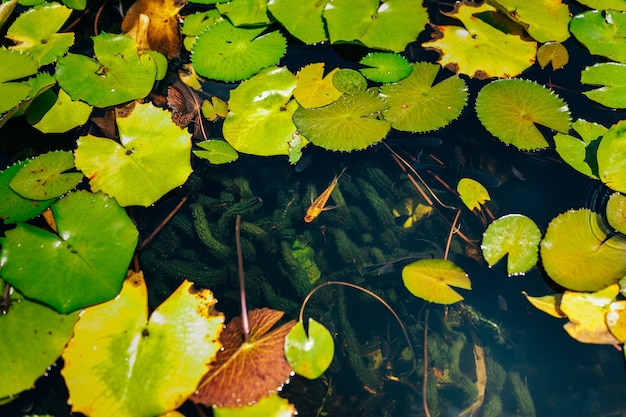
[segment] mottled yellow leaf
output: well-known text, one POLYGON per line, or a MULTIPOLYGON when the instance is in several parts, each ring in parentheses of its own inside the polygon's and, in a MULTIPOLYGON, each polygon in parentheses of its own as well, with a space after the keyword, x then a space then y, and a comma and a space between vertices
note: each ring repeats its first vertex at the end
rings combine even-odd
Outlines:
POLYGON ((544 69, 551 62, 554 70, 564 67, 569 61, 569 55, 567 50, 560 42, 549 42, 540 46, 537 52, 537 60, 540 66, 544 69))
POLYGON ((477 181, 469 178, 461 178, 457 185, 457 190, 463 203, 471 210, 480 209, 480 206, 490 200, 489 194, 485 187, 477 181))
POLYGON ((324 77, 324 63, 312 63, 300 69, 296 76, 297 80, 297 85, 293 92, 294 96, 300 105, 305 108, 313 108, 327 105, 336 101, 343 93, 336 88, 333 83, 333 76, 340 68, 334 69, 324 77))
POLYGON ((560 302, 561 298, 561 294, 553 295, 549 295, 537 297, 530 296, 524 291, 521 292, 533 306, 542 311, 554 317, 558 318, 562 318, 566 317, 561 311, 559 307, 560 302))

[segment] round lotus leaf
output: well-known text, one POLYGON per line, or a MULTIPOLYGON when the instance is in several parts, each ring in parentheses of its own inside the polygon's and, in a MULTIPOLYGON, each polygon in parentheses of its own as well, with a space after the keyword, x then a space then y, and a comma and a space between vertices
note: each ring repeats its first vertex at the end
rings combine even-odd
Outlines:
POLYGON ((387 83, 396 82, 408 76, 412 70, 411 64, 402 56, 397 54, 376 52, 371 52, 358 62, 364 66, 372 67, 359 70, 364 76, 374 82, 387 83))
POLYGON ((405 266, 402 271, 402 278, 405 286, 412 294, 425 300, 441 304, 452 304, 457 302, 463 300, 462 296, 451 287, 455 287, 470 290, 471 288, 471 283, 465 271, 449 260, 439 259, 421 259, 405 266))
POLYGON ((612 189, 621 192, 626 192, 626 121, 620 121, 610 127, 601 140, 597 150, 597 158, 599 175, 602 182, 612 189))
POLYGON ((268 8, 274 18, 292 35, 307 44, 313 44, 322 42, 328 39, 322 15, 326 4, 329 0, 302 0, 298 1, 288 0, 270 0, 268 3, 268 8))
POLYGON ((347 94, 356 94, 363 93, 367 88, 367 81, 358 71, 350 69, 341 69, 334 73, 332 79, 334 86, 340 91, 347 94))
POLYGON ((592 90, 583 92, 587 97, 607 107, 623 109, 626 108, 626 64, 616 63, 601 63, 585 68, 581 74, 581 83, 587 84, 600 87, 592 90))
POLYGON ((6 223, 11 224, 28 220, 35 217, 48 207, 55 199, 39 201, 32 200, 24 197, 13 190, 9 185, 12 180, 15 176, 28 161, 22 161, 11 166, 0 172, 0 218, 6 223))
POLYGON ((325 326, 310 318, 308 324, 308 332, 304 330, 304 324, 300 321, 292 328, 285 338, 285 356, 290 365, 296 373, 309 379, 316 379, 322 375, 330 365, 333 359, 334 353, 334 341, 332 336, 325 326))
POLYGON ((620 193, 613 193, 609 198, 606 208, 606 215, 608 223, 617 231, 622 234, 626 234, 626 196, 620 193))
POLYGON ((10 110, 28 97, 32 88, 27 82, 14 82, 13 80, 24 78, 36 73, 38 69, 38 65, 35 59, 28 54, 14 50, 8 50, 0 46, 0 97, 3 97, 0 101, 0 114, 10 110))
POLYGON ((570 25, 570 31, 576 38, 580 42, 585 45, 591 54, 603 56, 618 62, 626 63, 626 14, 611 10, 589 10, 574 16, 570 25))

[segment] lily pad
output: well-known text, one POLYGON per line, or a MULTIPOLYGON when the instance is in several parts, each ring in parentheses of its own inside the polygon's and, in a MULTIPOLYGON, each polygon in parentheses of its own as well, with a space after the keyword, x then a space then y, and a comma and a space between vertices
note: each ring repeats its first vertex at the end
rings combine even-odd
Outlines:
POLYGON ((375 82, 386 83, 397 82, 407 77, 412 72, 412 65, 402 56, 397 54, 376 52, 371 52, 358 62, 359 64, 373 68, 366 68, 359 70, 363 75, 370 80, 375 82))
POLYGON ((193 288, 192 283, 186 280, 148 317, 147 290, 143 274, 130 272, 118 297, 105 303, 85 309, 75 327, 74 336, 63 353, 65 365, 61 372, 68 387, 73 412, 91 416, 148 417, 156 416, 179 407, 194 391, 199 380, 210 368, 210 363, 215 357, 221 346, 218 339, 223 327, 224 318, 222 314, 214 312, 215 299, 209 290, 200 290, 193 288))
POLYGON ((576 37, 578 41, 585 45, 591 54, 603 56, 618 62, 626 63, 626 14, 611 10, 591 10, 575 15, 572 19, 570 26, 571 33, 576 37))
POLYGON ((356 3, 352 0, 334 0, 326 4, 324 15, 331 43, 346 42, 359 42, 371 48, 402 52, 409 43, 414 41, 428 23, 428 17, 425 7, 419 2, 412 0, 398 0, 379 2, 379 0, 366 0, 356 3))
POLYGON ((365 92, 367 88, 367 81, 358 71, 350 69, 340 69, 332 75, 333 85, 340 91, 347 94, 359 94, 365 92))
POLYGON ((297 413, 296 408, 285 399, 274 393, 262 398, 256 403, 243 406, 231 407, 215 407, 212 409, 214 417, 294 417, 297 413))
MULTIPOLYGON (((607 130, 604 126, 581 119, 579 119, 572 123, 572 128, 580 135, 581 139, 573 136, 557 133, 554 138, 557 152, 566 163, 578 171, 592 178, 598 178, 594 172, 597 172, 597 163, 594 163, 594 168, 590 167, 588 151, 593 147, 588 146, 603 136, 607 130)), ((592 159, 596 162, 595 152, 592 159)))
POLYGON ((424 132, 435 130, 445 126, 458 117, 466 103, 468 96, 466 83, 456 75, 449 77, 435 84, 435 79, 440 69, 439 65, 422 62, 412 64, 412 73, 406 78, 395 84, 386 84, 381 87, 381 94, 385 99, 390 108, 383 112, 385 119, 391 122, 394 129, 403 131, 424 132))
POLYGON ((477 181, 470 178, 461 178, 457 185, 457 191, 465 206, 472 210, 476 209, 480 210, 480 206, 491 200, 491 199, 487 190, 482 184, 477 181))
POLYGON ((414 228, 423 219, 431 215, 434 209, 429 205, 423 204, 417 200, 407 198, 397 205, 396 205, 392 211, 393 216, 401 221, 403 228, 408 229, 414 228))
POLYGON ((606 323, 612 335, 621 343, 626 343, 626 300, 617 300, 610 304, 606 313, 605 318, 606 323))
POLYGON ((17 44, 10 48, 22 51, 26 51, 37 60, 40 66, 52 63, 65 54, 74 42, 74 33, 57 33, 62 27, 73 10, 58 3, 53 2, 43 4, 29 9, 17 18, 7 31, 6 37, 17 44))
POLYGON ((0 172, 0 217, 6 224, 12 224, 25 221, 35 217, 47 208, 55 199, 40 201, 28 199, 17 193, 10 188, 9 184, 15 176, 28 161, 22 161, 11 166, 0 172))
POLYGON ((324 22, 322 16, 325 6, 329 0, 302 0, 295 2, 292 0, 268 0, 268 8, 274 18, 279 21, 284 28, 288 30, 290 34, 307 44, 314 44, 328 40, 324 22))
POLYGON ((93 191, 101 190, 116 199, 122 206, 137 205, 149 206, 175 187, 181 186, 192 172, 190 163, 191 151, 191 134, 173 123, 169 112, 149 104, 136 104, 133 112, 126 118, 117 118, 121 144, 109 139, 89 135, 79 138, 75 156, 76 167, 88 177, 93 191))
POLYGON ((303 322, 299 321, 290 331, 285 339, 285 355, 290 365, 296 373, 309 379, 316 379, 322 375, 328 368, 333 360, 334 352, 334 341, 332 336, 325 326, 310 318, 307 325, 308 333, 304 327, 303 322))
POLYGON ((530 36, 539 42, 544 43, 550 41, 556 41, 561 42, 566 40, 570 35, 568 28, 570 20, 570 13, 567 5, 563 4, 561 0, 542 0, 530 2, 525 0, 496 0, 497 4, 504 9, 510 18, 524 27, 530 36))
MULTIPOLYGON (((30 105, 33 100, 48 90, 56 84, 56 81, 53 76, 45 72, 40 72, 36 74, 36 76, 28 79, 26 83, 29 87, 30 93, 22 100, 8 111, 0 116, 0 128, 12 117, 23 115, 30 105)), ((0 83, 0 92, 2 92, 3 84, 0 83)), ((2 54, 2 50, 0 47, 0 55, 2 54)), ((0 67, 3 65, 0 59, 0 67)), ((2 105, 0 101, 0 106, 2 105)))
POLYGON ((404 284, 409 291, 414 295, 428 301, 443 304, 452 304, 457 302, 463 300, 463 297, 450 287, 454 287, 471 290, 471 283, 466 272, 449 260, 439 259, 421 259, 407 265, 402 270, 402 276, 404 284))
POLYGON ((626 190, 626 121, 620 121, 610 127, 601 140, 597 150, 597 156, 599 175, 602 182, 612 189, 624 193, 626 190))
POLYGON ((570 114, 567 105, 549 89, 531 81, 516 79, 505 79, 492 82, 481 89, 476 100, 476 111, 480 121, 490 133, 505 143, 513 145, 522 150, 535 150, 547 147, 548 143, 534 124, 538 124, 563 133, 568 133, 570 126, 570 114))
POLYGON ((343 95, 335 102, 325 107, 310 109, 298 108, 293 115, 293 121, 297 127, 298 131, 312 143, 323 148, 335 151, 351 151, 364 149, 384 139, 390 128, 390 122, 375 117, 388 107, 384 100, 377 94, 376 90, 369 90, 365 93, 353 95, 343 95))
POLYGON ((589 91, 583 92, 587 97, 607 107, 623 109, 626 108, 626 64, 612 63, 600 63, 590 67, 586 67, 581 74, 581 83, 601 86, 602 87, 589 91))
POLYGON ((222 81, 237 81, 249 78, 264 68, 277 64, 286 51, 286 40, 277 30, 261 35, 267 27, 255 28, 236 28, 226 20, 214 24, 201 34, 195 42, 192 48, 192 62, 198 74, 211 79, 222 81))
POLYGON ((0 315, 0 331, 5 337, 0 338, 0 350, 5 363, 0 369, 0 378, 4 381, 0 385, 0 398, 11 396, 33 387, 36 380, 46 372, 46 368, 53 364, 60 355, 73 332, 74 324, 78 318, 78 311, 67 315, 58 313, 52 309, 35 302, 25 299, 19 292, 14 291, 9 297, 11 303, 6 314, 0 315))
POLYGON ((472 3, 457 3, 454 11, 445 15, 461 21, 464 26, 434 26, 441 36, 434 40, 423 43, 422 47, 435 49, 441 53, 440 64, 455 72, 466 74, 473 78, 506 77, 513 77, 519 74, 535 62, 536 48, 535 42, 525 40, 521 37, 522 33, 521 28, 510 28, 502 24, 501 20, 496 23, 481 19, 482 16, 491 16, 497 12, 496 8, 485 2, 481 6, 476 6, 472 3))
POLYGON ((106 107, 145 97, 151 90, 157 75, 157 66, 153 57, 149 54, 139 54, 135 41, 130 36, 103 33, 93 38, 96 61, 83 55, 69 53, 58 60, 55 76, 61 87, 75 100, 80 99, 96 107, 106 107))
POLYGON ((294 325, 295 321, 288 322, 273 330, 271 329, 284 313, 280 311, 265 308, 250 311, 249 318, 250 333, 248 341, 243 340, 241 319, 237 317, 230 321, 224 330, 220 339, 224 347, 218 354, 212 368, 199 384, 198 389, 190 398, 193 402, 218 407, 233 407, 253 403, 270 394, 278 391, 288 379, 292 370, 285 358, 284 348, 286 336, 294 325))
POLYGON ((238 154, 231 145, 223 140, 208 140, 195 144, 204 150, 194 150, 193 153, 199 157, 207 160, 211 163, 217 165, 232 162, 238 159, 238 154))
POLYGON ((270 67, 261 71, 250 79, 243 82, 231 92, 229 103, 229 113, 224 122, 223 133, 225 140, 238 152, 262 156, 279 155, 287 155, 292 141, 296 132, 296 128, 292 120, 292 116, 297 107, 297 103, 289 99, 296 85, 296 78, 284 67, 270 67))
POLYGON ((58 232, 54 233, 23 223, 18 223, 15 228, 6 232, 5 237, 0 238, 3 279, 15 287, 27 297, 45 303, 61 313, 67 313, 83 307, 111 299, 119 292, 137 243, 138 233, 133 223, 122 208, 101 193, 95 194, 78 190, 51 205, 58 232))
POLYGON ((626 196, 620 193, 612 193, 607 202, 606 210, 606 214, 607 220, 610 226, 620 233, 626 234, 626 196))
POLYGON ((272 22, 267 10, 268 4, 267 0, 233 0, 226 2, 217 2, 217 8, 221 15, 225 16, 234 26, 243 26, 266 25, 272 22))
POLYGON ((62 89, 59 89, 58 97, 50 90, 48 90, 34 100, 27 110, 27 116, 28 122, 43 133, 64 133, 76 127, 86 123, 92 111, 92 106, 79 100, 72 101, 70 96, 62 89))
POLYGON ((481 248, 485 259, 490 267, 494 265, 508 253, 507 266, 507 272, 509 276, 514 275, 520 275, 525 273, 537 263, 538 259, 538 247, 541 240, 541 232, 537 225, 529 218, 523 215, 517 214, 510 214, 499 218, 490 224, 484 233, 481 248))
POLYGON ((0 114, 12 109, 24 100, 28 98, 32 88, 30 84, 24 81, 18 82, 12 80, 20 79, 35 74, 38 69, 38 65, 35 59, 26 53, 13 50, 8 50, 0 46, 0 96, 2 99, 0 102, 0 114))
POLYGON ((618 235, 607 240, 607 232, 602 229, 599 215, 587 209, 569 210, 561 214, 552 220, 541 243, 541 253, 542 263, 549 277, 562 287, 575 291, 596 291, 618 282, 626 273, 626 260, 623 255, 626 248, 626 244, 618 235))
POLYGON ((524 291, 521 292, 533 306, 542 311, 554 317, 558 318, 562 318, 566 317, 560 309, 559 305, 561 301, 561 294, 541 296, 539 297, 534 297, 529 295, 524 291))
POLYGON ((578 0, 578 3, 585 5, 593 9, 608 10, 626 11, 626 3, 623 2, 623 0, 578 0))
POLYGON ((71 151, 55 151, 40 155, 27 162, 13 178, 9 184, 12 189, 24 197, 34 200, 45 200, 57 197, 68 192, 76 187, 83 177, 82 173, 64 173, 67 171, 74 168, 74 160, 71 151))
POLYGON ((302 107, 307 108, 322 107, 336 101, 343 93, 334 86, 334 76, 339 70, 339 68, 335 68, 324 77, 324 63, 314 63, 301 68, 296 75, 297 84, 293 92, 293 96, 302 107))
POLYGON ((565 66, 569 61, 569 54, 565 46, 558 42, 549 42, 540 46, 537 52, 537 61, 542 68, 545 68, 550 62, 554 71, 565 66))

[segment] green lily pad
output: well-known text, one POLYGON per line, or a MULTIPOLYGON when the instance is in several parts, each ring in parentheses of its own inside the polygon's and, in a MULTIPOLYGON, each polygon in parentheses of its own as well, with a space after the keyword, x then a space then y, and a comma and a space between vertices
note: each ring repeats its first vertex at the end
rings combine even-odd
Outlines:
POLYGON ((382 2, 378 0, 367 0, 356 2, 352 0, 334 0, 326 5, 323 16, 326 22, 331 43, 344 42, 359 42, 371 48, 402 52, 409 43, 414 41, 428 23, 428 16, 425 8, 420 2, 412 0, 398 0, 382 2))
POLYGON ((266 25, 272 22, 267 12, 267 0, 232 0, 224 3, 221 2, 217 4, 217 10, 230 21, 233 25, 238 26, 246 25, 250 26, 255 25, 266 25))
POLYGON ((626 121, 620 121, 610 127, 601 140, 597 150, 597 157, 599 174, 601 181, 605 183, 611 189, 621 192, 626 192, 626 121))
POLYGON ((90 184, 93 191, 101 190, 116 199, 123 206, 137 205, 148 206, 152 204, 172 189, 181 185, 185 182, 192 171, 190 163, 191 151, 191 134, 172 122, 170 112, 148 104, 136 104, 134 111, 126 118, 117 118, 121 144, 109 139, 88 135, 78 139, 78 146, 75 152, 75 164, 90 180, 90 184))
POLYGON ((326 5, 329 0, 302 0, 295 2, 291 0, 269 0, 268 7, 274 18, 292 35, 307 44, 314 44, 328 40, 325 27, 324 21, 322 16, 326 5))
POLYGON ((371 67, 359 70, 365 77, 374 82, 386 83, 397 82, 406 77, 412 72, 412 65, 402 56, 397 54, 376 52, 371 52, 358 62, 359 64, 371 67))
POLYGON ((365 92, 367 88, 367 81, 358 71, 350 69, 340 69, 333 74, 332 81, 334 86, 340 91, 347 94, 359 94, 365 92))
POLYGON ((456 75, 447 78, 434 85, 435 79, 440 69, 439 65, 422 62, 412 64, 412 72, 408 77, 395 84, 386 84, 381 87, 381 93, 390 107, 383 112, 385 119, 391 122, 394 129, 403 131, 424 132, 435 130, 445 126, 458 117, 465 105, 468 97, 467 87, 464 81, 456 75))
POLYGON ((626 234, 626 196, 620 193, 612 193, 607 202, 606 213, 607 220, 611 227, 620 233, 626 234))
POLYGON ((576 291, 597 291, 619 281, 626 273, 626 259, 623 254, 626 249, 626 242, 617 236, 611 238, 605 241, 607 233, 601 226, 602 221, 599 215, 587 209, 569 210, 561 214, 552 220, 541 243, 541 253, 542 263, 549 277, 558 284, 568 289, 576 291))
POLYGON ((43 133, 64 133, 76 127, 86 123, 92 111, 92 106, 79 100, 72 101, 70 96, 62 89, 60 89, 57 97, 51 90, 48 90, 34 100, 29 107, 27 113, 28 122, 43 133))
POLYGON ((565 46, 558 42, 549 42, 540 46, 537 52, 537 61, 542 68, 545 68, 550 62, 554 71, 565 66, 569 61, 569 54, 565 46))
POLYGON ((607 10, 626 11, 626 3, 622 0, 578 0, 577 2, 584 5, 588 6, 589 8, 603 10, 607 10))
POLYGON ((296 128, 292 121, 292 116, 297 106, 296 102, 290 98, 296 84, 296 78, 284 67, 270 67, 261 71, 250 79, 243 82, 231 92, 229 103, 230 111, 224 122, 223 133, 225 140, 235 149, 239 152, 262 156, 279 155, 285 155, 289 154, 290 142, 296 133, 296 128))
POLYGON ((238 153, 229 143, 223 140, 208 140, 195 144, 205 150, 194 150, 193 153, 199 157, 207 160, 211 163, 217 165, 232 162, 238 159, 238 153))
MULTIPOLYGON (((13 107, 7 112, 0 116, 0 129, 10 118, 19 116, 24 114, 33 100, 48 90, 56 84, 56 81, 53 76, 45 72, 40 72, 34 77, 29 78, 26 82, 30 89, 30 92, 25 99, 21 100, 17 105, 13 107)), ((0 84, 0 92, 2 89, 3 84, 0 84)))
POLYGON ((606 57, 614 61, 626 63, 626 14, 610 10, 603 11, 599 10, 589 10, 574 16, 570 24, 570 30, 577 40, 586 46, 590 53, 606 57))
POLYGON ((82 55, 70 53, 58 60, 55 76, 61 87, 75 100, 79 99, 97 107, 106 107, 145 97, 152 89, 157 73, 157 66, 151 54, 139 54, 136 42, 129 36, 103 33, 92 38, 94 43, 95 60, 82 55))
POLYGON ((74 331, 74 336, 63 353, 64 367, 61 372, 67 384, 72 412, 95 417, 114 416, 121 417, 149 417, 162 415, 177 408, 194 392, 199 381, 208 370, 221 346, 219 339, 223 327, 224 315, 213 310, 216 302, 211 291, 192 288, 194 284, 186 280, 153 312, 148 321, 148 295, 143 273, 130 273, 118 297, 105 303, 87 308, 82 312, 74 331))
POLYGON ((601 87, 590 91, 582 92, 590 99, 611 108, 617 108, 621 109, 626 108, 626 64, 614 63, 602 63, 586 68, 581 74, 581 83, 601 86, 601 87))
POLYGON ((468 290, 471 290, 471 283, 466 272, 449 260, 441 259, 421 259, 407 265, 402 269, 402 276, 404 284, 409 291, 415 296, 431 302, 442 304, 452 304, 462 300, 464 298, 451 287, 455 287, 468 290))
POLYGON ((48 207, 55 199, 40 201, 28 199, 17 193, 10 188, 9 184, 15 176, 29 161, 21 161, 7 168, 0 173, 0 217, 6 224, 11 224, 28 220, 35 217, 48 207))
POLYGON ((58 232, 54 233, 23 223, 18 223, 15 229, 9 230, 1 240, 2 277, 26 296, 49 305, 61 313, 67 313, 83 307, 110 299, 119 292, 137 243, 138 234, 134 224, 121 207, 101 193, 95 194, 79 190, 51 204, 58 232))
POLYGON ((32 88, 26 81, 19 82, 11 81, 27 77, 34 74, 38 71, 38 65, 35 59, 27 53, 19 52, 15 50, 8 50, 0 46, 0 97, 3 97, 0 101, 0 114, 12 109, 25 99, 28 98, 32 88))
POLYGON ((9 296, 11 303, 7 313, 0 315, 0 331, 5 337, 0 338, 0 350, 5 363, 0 369, 0 377, 3 382, 0 386, 0 398, 11 396, 33 387, 36 380, 44 374, 49 366, 53 364, 61 354, 67 342, 73 334, 74 325, 78 317, 78 312, 67 315, 59 313, 45 306, 26 299, 20 294, 14 291, 9 296))
POLYGON ((297 415, 296 408, 285 399, 274 393, 261 398, 258 402, 251 404, 242 406, 226 407, 213 407, 213 413, 214 417, 293 417, 297 415))
POLYGON ((440 64, 455 72, 469 75, 470 77, 482 79, 493 77, 513 77, 519 74, 535 62, 536 48, 536 43, 523 39, 521 27, 506 25, 504 21, 509 20, 497 14, 497 10, 486 2, 479 6, 469 3, 459 3, 453 12, 444 14, 449 17, 460 20, 464 26, 434 26, 441 36, 434 40, 423 43, 422 47, 435 49, 441 53, 440 64), (493 20, 488 20, 493 16, 497 18, 493 20))
POLYGON ((26 198, 34 200, 45 200, 58 197, 68 192, 76 187, 83 177, 82 173, 64 173, 74 168, 74 160, 71 151, 54 151, 40 155, 27 162, 13 178, 9 185, 16 192, 26 198))
POLYGON ((499 218, 492 222, 484 233, 481 248, 485 259, 490 267, 494 265, 508 253, 507 266, 507 272, 509 276, 524 274, 538 262, 538 249, 541 238, 541 232, 537 225, 529 218, 523 215, 517 214, 510 214, 499 218))
POLYGON ((263 68, 277 64, 286 51, 286 40, 277 30, 261 35, 268 28, 235 28, 228 20, 218 22, 211 26, 199 36, 192 48, 192 62, 198 74, 211 79, 222 81, 237 81, 246 79, 257 73, 263 68))
POLYGON ((73 10, 55 2, 34 7, 21 14, 9 28, 6 36, 17 44, 11 48, 17 50, 26 51, 42 65, 48 64, 56 61, 58 57, 63 56, 74 42, 74 33, 57 33, 65 23, 73 10))
MULTIPOLYGON (((597 163, 594 163, 594 169, 590 166, 588 153, 592 149, 589 145, 603 136, 607 130, 604 126, 580 119, 572 123, 572 128, 580 135, 581 139, 570 135, 557 133, 554 138, 557 152, 566 163, 578 171, 592 178, 598 178, 594 172, 597 172, 597 163)), ((592 159, 595 160, 595 151, 592 159)))
POLYGON ((566 40, 570 35, 568 28, 570 17, 568 6, 562 3, 561 0, 543 0, 530 2, 525 0, 496 0, 497 4, 504 9, 511 19, 517 22, 525 28, 529 35, 539 42, 544 43, 550 41, 556 41, 561 42, 566 40))
POLYGON ((550 90, 534 82, 520 79, 505 79, 492 82, 481 89, 476 100, 476 111, 480 121, 490 133, 505 143, 513 145, 522 150, 535 150, 547 147, 548 143, 534 124, 538 124, 563 133, 568 133, 570 125, 570 114, 567 105, 550 90))
POLYGON ((300 321, 290 330, 285 339, 285 356, 289 364, 296 373, 309 379, 316 379, 322 375, 328 368, 333 360, 334 352, 334 340, 328 329, 310 317, 307 325, 308 331, 305 331, 303 323, 300 321))
POLYGON ((212 25, 219 21, 224 20, 217 9, 213 9, 206 11, 198 12, 185 16, 181 30, 182 34, 186 36, 183 40, 183 46, 190 52, 198 36, 212 25))
POLYGON ((312 143, 323 148, 335 151, 351 151, 364 149, 384 139, 390 128, 390 122, 375 117, 388 107, 384 100, 372 89, 364 93, 355 95, 343 95, 335 102, 322 108, 305 109, 299 106, 293 116, 293 120, 299 132, 312 143))

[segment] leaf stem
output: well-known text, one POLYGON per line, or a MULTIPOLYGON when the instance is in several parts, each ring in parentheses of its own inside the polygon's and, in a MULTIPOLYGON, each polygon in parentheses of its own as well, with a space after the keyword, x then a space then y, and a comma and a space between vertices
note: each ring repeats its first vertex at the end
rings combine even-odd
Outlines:
POLYGON ((236 215, 235 233, 236 247, 238 264, 240 291, 241 312, 242 330, 244 338, 244 343, 247 343, 249 339, 249 335, 250 331, 245 288, 245 281, 243 265, 243 259, 240 234, 241 215, 236 215))

